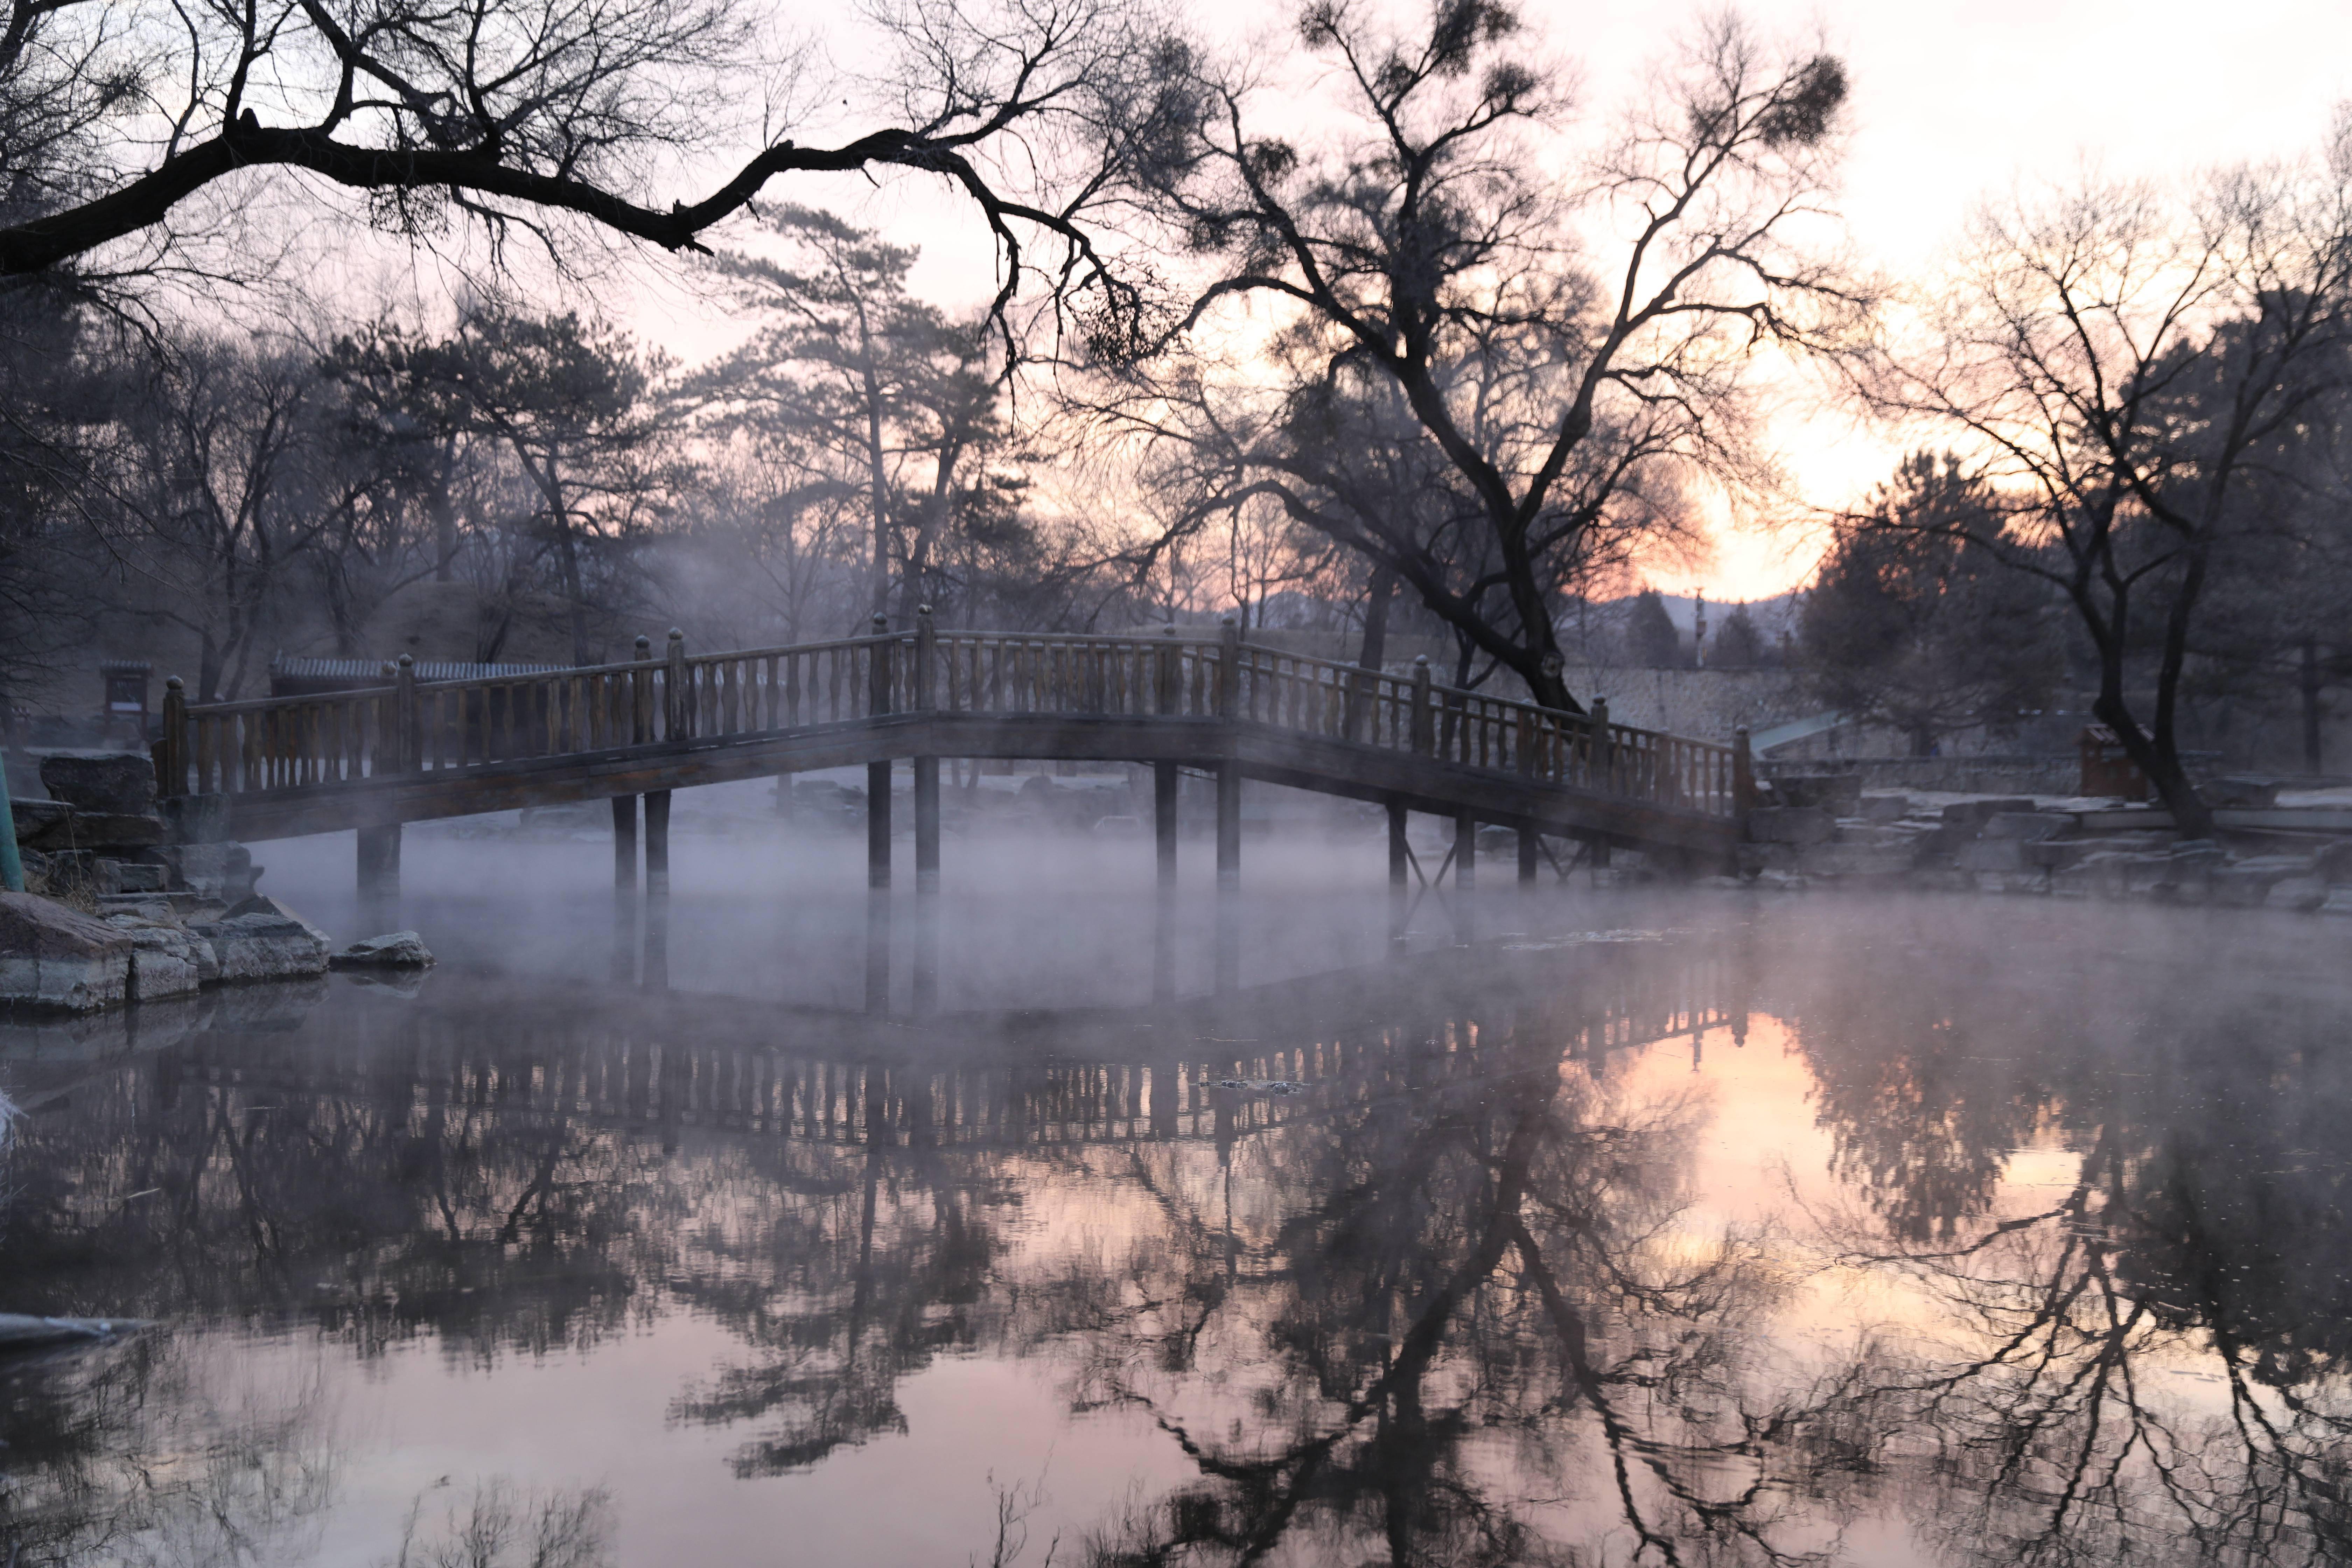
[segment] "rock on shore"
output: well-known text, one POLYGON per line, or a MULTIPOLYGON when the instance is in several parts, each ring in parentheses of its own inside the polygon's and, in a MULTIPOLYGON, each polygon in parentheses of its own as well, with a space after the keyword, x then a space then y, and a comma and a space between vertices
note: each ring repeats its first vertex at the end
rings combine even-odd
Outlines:
POLYGON ((129 997, 134 945, 131 935, 45 898, 26 893, 0 892, 0 1002, 48 1009, 85 1012, 118 1004, 129 997))
POLYGON ((280 979, 323 973, 327 968, 331 943, 325 933, 274 899, 256 895, 233 907, 218 921, 192 925, 189 929, 210 944, 217 961, 220 979, 226 982, 280 979))
POLYGON ((329 957, 329 966, 338 970, 374 968, 414 969, 430 966, 436 960, 417 931, 403 931, 362 940, 329 957))

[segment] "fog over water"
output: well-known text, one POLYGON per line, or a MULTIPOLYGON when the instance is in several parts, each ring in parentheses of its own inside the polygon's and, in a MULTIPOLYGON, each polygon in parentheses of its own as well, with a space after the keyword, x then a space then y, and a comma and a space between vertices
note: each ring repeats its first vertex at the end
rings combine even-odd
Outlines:
POLYGON ((345 940, 394 911, 442 956, 418 987, 330 977, 67 1024, 0 1026, 0 1083, 28 1107, 7 1157, 3 1310, 150 1317, 157 1326, 109 1349, 0 1365, 0 1560, 55 1563, 2326 1563, 2348 1554, 2346 1179, 2352 1159, 2342 935, 2303 921, 2036 900, 1760 898, 1696 888, 1516 889, 1508 857, 1486 858, 1473 946, 1433 899, 1392 948, 1380 834, 1349 823, 1244 847, 1238 990, 1217 995, 1209 845, 1188 837, 1171 936, 1177 1000, 1157 1004, 1150 838, 1118 831, 950 836, 939 902, 937 1018, 916 1016, 917 898, 902 845, 887 1013, 868 1014, 863 834, 772 816, 751 789, 681 804, 667 912, 615 914, 610 847, 590 828, 411 829, 398 911, 358 907, 348 837, 257 846, 269 890, 345 940))

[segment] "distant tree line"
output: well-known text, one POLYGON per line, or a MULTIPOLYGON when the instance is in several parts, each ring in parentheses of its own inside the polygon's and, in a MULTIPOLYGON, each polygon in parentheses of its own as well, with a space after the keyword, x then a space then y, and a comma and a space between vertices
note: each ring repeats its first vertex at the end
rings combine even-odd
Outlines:
POLYGON ((686 376, 657 353, 593 318, 482 303, 437 331, 389 317, 333 336, 124 332, 98 316, 68 321, 0 373, 37 392, 44 422, 16 421, 24 446, 0 454, 16 505, 0 576, 11 609, 0 677, 18 682, 70 656, 101 625, 119 641, 174 631, 199 650, 186 677, 199 701, 253 695, 274 650, 383 657, 412 650, 395 628, 428 617, 432 657, 498 660, 525 643, 578 663, 624 658, 635 632, 672 620, 742 645, 859 634, 876 609, 909 618, 919 601, 952 618, 1020 626, 1083 623, 1122 599, 1126 584, 1083 526, 1045 524, 1028 507, 1021 467, 1008 463, 1003 388, 965 323, 949 323, 904 295, 904 262, 850 236, 886 263, 842 281, 835 297, 793 296, 801 321, 761 332, 747 350, 686 376), (864 339, 805 327, 810 311, 869 318, 864 339))

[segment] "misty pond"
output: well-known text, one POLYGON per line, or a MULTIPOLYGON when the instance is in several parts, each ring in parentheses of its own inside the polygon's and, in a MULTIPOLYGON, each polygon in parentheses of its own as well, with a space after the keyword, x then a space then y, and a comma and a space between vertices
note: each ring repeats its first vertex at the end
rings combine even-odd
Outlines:
MULTIPOLYGON (((0 1363, 0 1562, 83 1564, 1242 1563, 2295 1563, 2352 1561, 2352 1291, 2345 1206, 2352 1110, 2341 934, 2261 918, 1995 899, 1870 902, 1488 889, 1475 944, 1454 946, 1426 906, 1402 951, 1389 946, 1373 849, 1259 858, 1238 915, 1239 989, 1211 984, 1213 900, 1189 894, 1160 935, 1140 848, 1103 846, 1058 867, 1012 845, 951 873, 934 931, 893 909, 890 1009, 863 1007, 869 922, 854 845, 791 851, 685 837, 667 910, 617 910, 590 850, 416 833, 404 910, 444 959, 419 984, 293 984, 0 1035, 0 1080, 20 1101, 0 1211, 0 1310, 152 1319, 113 1346, 0 1363), (937 1000, 916 1007, 906 955, 937 946, 937 1000)), ((348 840, 270 847, 270 889, 352 936, 348 840)))

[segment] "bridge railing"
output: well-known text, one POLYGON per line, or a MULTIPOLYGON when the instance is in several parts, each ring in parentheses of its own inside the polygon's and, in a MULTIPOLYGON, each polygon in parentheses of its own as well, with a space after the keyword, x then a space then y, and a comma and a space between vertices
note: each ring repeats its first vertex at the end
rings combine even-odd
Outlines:
POLYGON ((1434 684, 1424 661, 1408 678, 1245 642, 1229 626, 1219 638, 935 631, 925 616, 917 631, 689 657, 676 632, 659 658, 643 637, 632 661, 478 679, 421 683, 403 658, 381 687, 190 707, 176 679, 168 683, 157 765, 163 794, 238 793, 341 783, 393 773, 444 773, 646 744, 756 736, 886 715, 935 711, 974 715, 1226 719, 1390 750, 1637 801, 1724 816, 1734 812, 1742 783, 1735 749, 1610 722, 1603 702, 1584 716, 1434 684))
POLYGON ((1732 815, 1741 788, 1736 748, 1613 723, 1601 700, 1588 715, 1570 714, 1522 701, 1433 685, 1424 663, 1409 678, 1244 643, 1238 646, 1234 714, 1246 720, 1412 752, 1466 766, 1513 773, 1547 783, 1716 815, 1732 815))

